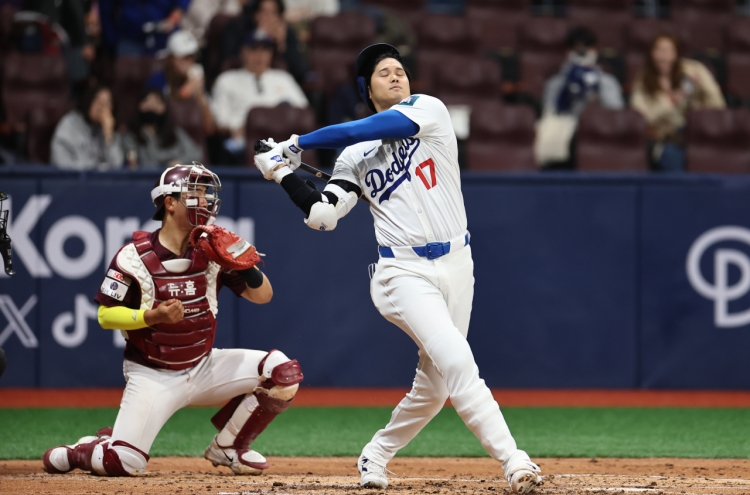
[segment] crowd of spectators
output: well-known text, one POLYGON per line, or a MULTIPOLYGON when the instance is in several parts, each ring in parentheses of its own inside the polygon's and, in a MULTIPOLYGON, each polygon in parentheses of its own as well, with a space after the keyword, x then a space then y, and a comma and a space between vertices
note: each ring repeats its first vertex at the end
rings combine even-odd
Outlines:
MULTIPOLYGON (((690 158, 690 147, 704 114, 726 123, 726 132, 745 133, 746 167, 732 170, 750 172, 750 65, 750 0, 149 0, 126 2, 111 0, 0 0, 0 89, 0 163, 40 162, 67 169, 153 169, 195 161, 220 165, 250 165, 249 137, 268 131, 270 116, 259 109, 285 109, 272 129, 295 132, 294 124, 312 119, 318 127, 364 117, 370 112, 358 98, 352 66, 358 51, 374 41, 397 45, 412 75, 412 92, 434 94, 448 105, 459 141, 460 166, 476 170, 712 170, 690 158), (642 154, 617 153, 618 146, 640 149, 642 154), (631 159, 607 160, 606 151, 631 159)), ((305 160, 330 168, 336 153, 322 150, 305 160)))

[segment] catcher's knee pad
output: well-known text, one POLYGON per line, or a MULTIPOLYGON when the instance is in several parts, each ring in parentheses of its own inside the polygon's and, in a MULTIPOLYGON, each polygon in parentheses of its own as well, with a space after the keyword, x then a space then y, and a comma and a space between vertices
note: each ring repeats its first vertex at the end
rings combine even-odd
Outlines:
POLYGON ((130 476, 134 474, 142 473, 145 469, 148 461, 150 459, 149 455, 132 445, 123 441, 117 440, 99 443, 94 450, 91 460, 91 466, 94 471, 100 475, 115 476, 130 476))
POLYGON ((276 350, 271 350, 259 363, 258 371, 261 381, 260 389, 264 389, 267 396, 284 400, 289 400, 293 398, 298 388, 298 384, 303 381, 304 377, 302 373, 301 368, 297 360, 290 360, 283 352, 276 350))

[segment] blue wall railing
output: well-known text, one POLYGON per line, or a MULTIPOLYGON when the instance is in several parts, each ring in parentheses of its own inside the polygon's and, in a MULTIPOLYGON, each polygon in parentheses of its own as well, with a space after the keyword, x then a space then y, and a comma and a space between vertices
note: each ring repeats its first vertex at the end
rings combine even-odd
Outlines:
MULTIPOLYGON (((472 238, 476 286, 469 338, 482 375, 491 387, 745 389, 750 387, 750 177, 693 175, 584 175, 563 173, 526 175, 464 174, 463 190, 472 238)), ((149 193, 156 176, 155 172, 70 173, 29 166, 0 168, 0 189, 9 194, 16 277, 0 277, 0 342, 10 361, 0 387, 36 387, 122 386, 122 342, 96 323, 96 306, 92 301, 110 259, 134 229, 154 227, 149 193)), ((377 260, 371 215, 363 202, 330 233, 319 233, 304 226, 301 214, 280 187, 249 170, 217 169, 223 181, 221 222, 255 243, 266 256, 264 268, 276 292, 272 303, 260 307, 238 300, 226 289, 220 298, 217 347, 278 348, 302 362, 307 384, 321 386, 409 386, 417 362, 416 345, 375 311, 370 298, 367 265, 377 260)))

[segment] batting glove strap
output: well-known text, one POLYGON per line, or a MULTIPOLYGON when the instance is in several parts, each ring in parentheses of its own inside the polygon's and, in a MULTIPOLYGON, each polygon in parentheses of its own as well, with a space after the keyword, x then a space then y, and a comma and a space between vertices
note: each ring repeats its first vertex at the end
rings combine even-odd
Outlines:
POLYGON ((298 146, 298 135, 294 134, 287 140, 279 143, 283 150, 284 157, 289 160, 289 167, 293 170, 299 167, 301 160, 301 156, 303 149, 298 146))

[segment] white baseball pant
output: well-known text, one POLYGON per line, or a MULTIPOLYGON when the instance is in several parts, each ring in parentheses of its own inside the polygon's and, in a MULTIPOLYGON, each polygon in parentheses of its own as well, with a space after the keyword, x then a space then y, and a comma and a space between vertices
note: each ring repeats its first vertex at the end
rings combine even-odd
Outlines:
POLYGON ((267 355, 266 351, 238 349, 213 349, 209 355, 193 368, 186 370, 153 369, 125 359, 123 369, 127 381, 120 407, 113 429, 112 440, 122 440, 148 453, 158 433, 170 417, 177 411, 187 406, 201 406, 218 405, 242 394, 252 393, 259 383, 258 364, 267 355))
POLYGON ((412 389, 393 411, 390 422, 383 429, 378 431, 363 450, 363 455, 380 465, 386 465, 400 449, 407 445, 440 410, 449 396, 458 414, 493 458, 505 464, 517 447, 497 403, 485 383, 480 377, 471 349, 466 339, 472 306, 474 279, 470 245, 433 260, 422 258, 410 259, 380 258, 371 281, 371 296, 376 307, 387 320, 395 324, 410 336, 419 347, 419 362, 412 389))

